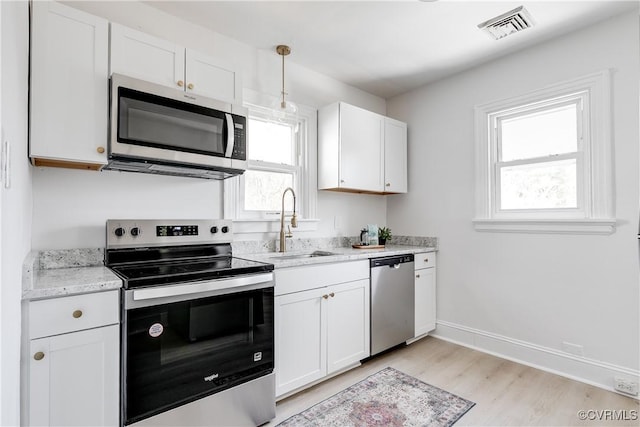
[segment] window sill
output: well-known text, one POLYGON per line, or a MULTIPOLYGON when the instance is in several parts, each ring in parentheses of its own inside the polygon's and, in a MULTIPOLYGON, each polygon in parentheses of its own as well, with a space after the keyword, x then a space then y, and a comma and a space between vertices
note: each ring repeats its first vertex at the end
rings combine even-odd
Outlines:
MULTIPOLYGON (((233 220, 234 234, 245 233, 280 233, 280 218, 276 219, 247 219, 233 220)), ((319 219, 298 219, 298 225, 294 230, 299 232, 314 231, 318 230, 319 219)), ((285 219, 285 231, 290 222, 290 218, 288 215, 285 219)))
POLYGON ((568 234, 584 234, 607 235, 611 234, 615 231, 616 219, 474 219, 473 223, 476 231, 487 232, 506 232, 529 233, 568 234))

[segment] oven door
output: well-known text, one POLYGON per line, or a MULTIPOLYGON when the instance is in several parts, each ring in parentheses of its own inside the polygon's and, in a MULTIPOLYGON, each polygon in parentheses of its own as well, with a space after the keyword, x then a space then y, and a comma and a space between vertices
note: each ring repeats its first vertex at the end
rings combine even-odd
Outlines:
POLYGON ((150 83, 115 74, 111 78, 111 121, 110 156, 146 159, 230 168, 238 168, 241 161, 246 161, 245 139, 246 117, 230 113, 232 105, 150 83))
POLYGON ((127 425, 179 406, 271 373, 274 365, 274 308, 273 275, 269 273, 233 279, 125 291, 123 321, 123 421, 127 425))

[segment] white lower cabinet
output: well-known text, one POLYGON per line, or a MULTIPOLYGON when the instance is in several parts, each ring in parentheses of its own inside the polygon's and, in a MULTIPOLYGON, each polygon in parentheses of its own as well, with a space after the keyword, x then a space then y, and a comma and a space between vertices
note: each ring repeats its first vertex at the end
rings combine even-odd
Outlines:
POLYGON ((330 297, 327 301, 327 374, 333 373, 348 367, 369 356, 370 348, 370 338, 369 329, 370 325, 369 314, 370 299, 369 294, 369 279, 333 286, 328 289, 330 297))
POLYGON ((436 255, 433 251, 429 253, 415 253, 415 337, 419 337, 428 333, 436 328, 436 255))
POLYGON ((344 369, 358 365, 359 361, 369 356, 369 294, 368 261, 332 264, 276 270, 276 296, 275 300, 276 396, 281 396, 344 369))
POLYGON ((26 378, 25 403, 23 424, 31 426, 119 426, 120 369, 119 306, 118 290, 105 292, 27 302, 29 339, 26 346, 23 362, 26 378))
POLYGON ((119 325, 114 325, 32 340, 30 343, 29 424, 35 426, 116 426, 119 422, 119 354, 115 350, 119 345, 119 325))

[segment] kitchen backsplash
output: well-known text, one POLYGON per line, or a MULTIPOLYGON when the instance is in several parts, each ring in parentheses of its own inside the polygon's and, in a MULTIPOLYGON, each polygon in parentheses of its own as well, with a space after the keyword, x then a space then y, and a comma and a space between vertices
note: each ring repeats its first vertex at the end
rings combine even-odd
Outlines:
MULTIPOLYGON (((360 236, 343 237, 287 239, 286 246, 287 252, 298 252, 319 249, 326 249, 344 247, 350 247, 354 244, 360 244, 360 236)), ((232 243, 233 252, 235 255, 255 253, 273 252, 279 250, 279 240, 252 241, 240 241, 232 243)), ((433 247, 437 248, 438 239, 434 237, 404 236, 394 236, 386 243, 389 245, 405 245, 429 247, 433 247)))
MULTIPOLYGON (((99 266, 104 264, 104 248, 80 248, 76 249, 50 250, 36 251, 29 254, 24 264, 25 273, 29 274, 34 270, 40 270, 92 266, 99 266)), ((310 250, 346 247, 359 243, 359 236, 342 237, 287 239, 287 252, 298 252, 310 250)), ((277 239, 263 240, 237 241, 232 243, 233 255, 274 252, 278 250, 279 243, 277 239)), ((434 237, 400 236, 394 236, 386 245, 405 245, 437 248, 438 239, 434 237)))

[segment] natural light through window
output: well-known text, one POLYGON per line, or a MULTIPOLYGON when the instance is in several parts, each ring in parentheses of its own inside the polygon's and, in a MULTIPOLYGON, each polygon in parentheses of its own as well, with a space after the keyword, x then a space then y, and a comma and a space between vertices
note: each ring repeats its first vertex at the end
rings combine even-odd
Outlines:
POLYGON ((291 165, 295 164, 295 143, 294 124, 289 124, 262 120, 250 117, 249 120, 249 150, 248 155, 250 160, 262 161, 271 163, 291 165))
POLYGON ((475 229, 479 231, 608 234, 615 230, 613 192, 610 73, 609 69, 509 98, 475 106, 476 150, 476 214, 473 220, 475 229))
MULTIPOLYGON (((284 190, 289 187, 294 189, 296 196, 296 212, 298 220, 298 231, 315 231, 319 222, 316 218, 317 208, 317 109, 299 104, 297 114, 283 114, 265 105, 271 105, 270 98, 245 88, 244 94, 247 113, 247 160, 244 174, 224 181, 224 214, 225 218, 234 220, 235 231, 240 234, 247 233, 270 233, 278 231, 284 190)), ((290 194, 284 198, 285 215, 289 217, 293 210, 293 199, 290 194)))
POLYGON ((496 117, 496 145, 498 152, 496 168, 498 187, 499 210, 554 209, 578 209, 578 193, 577 178, 578 170, 577 163, 582 154, 578 149, 581 145, 578 127, 578 115, 582 110, 579 100, 566 105, 542 107, 530 112, 521 112, 510 116, 496 117))
MULTIPOLYGON (((244 175, 244 185, 243 210, 247 212, 251 211, 265 215, 272 215, 280 213, 282 206, 282 195, 287 186, 297 190, 299 174, 299 168, 297 164, 297 122, 283 122, 257 117, 249 116, 248 152, 249 168, 244 175)), ((289 212, 293 210, 292 198, 285 198, 285 210, 289 212)))

